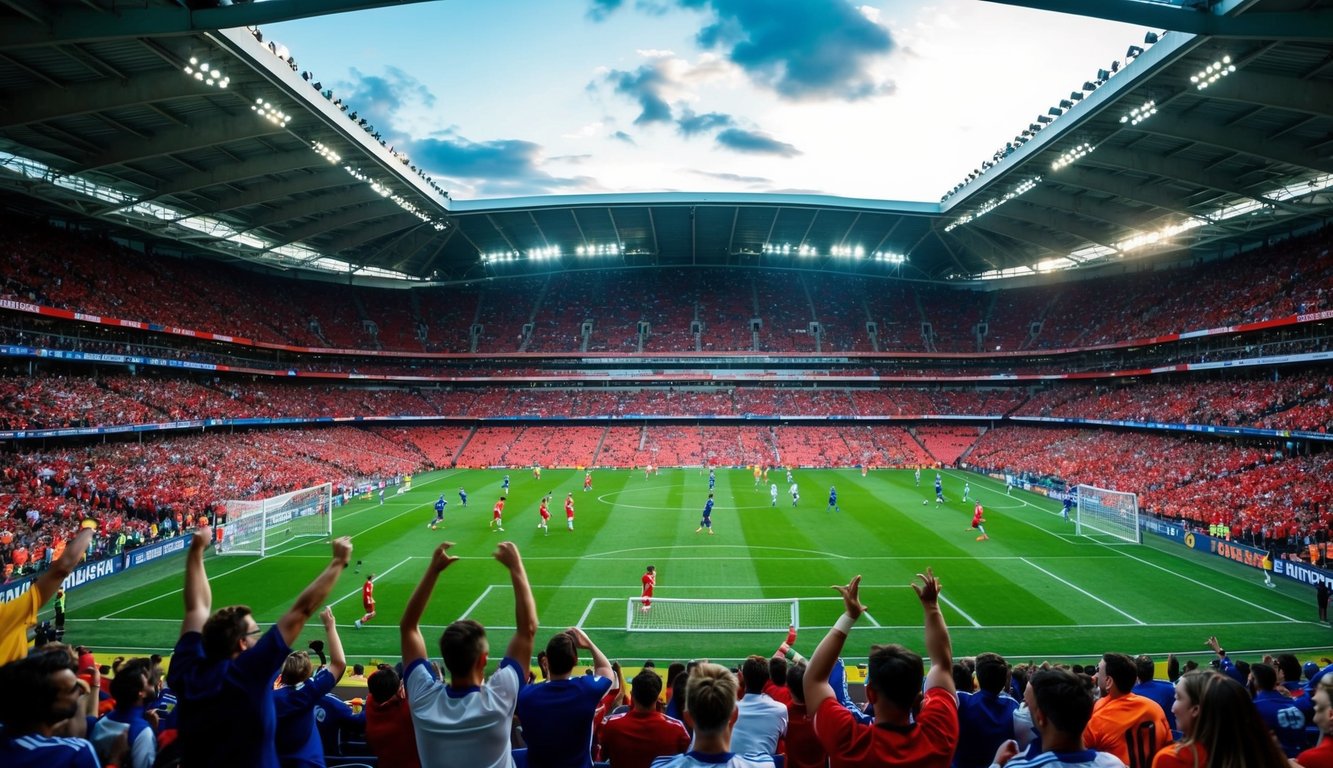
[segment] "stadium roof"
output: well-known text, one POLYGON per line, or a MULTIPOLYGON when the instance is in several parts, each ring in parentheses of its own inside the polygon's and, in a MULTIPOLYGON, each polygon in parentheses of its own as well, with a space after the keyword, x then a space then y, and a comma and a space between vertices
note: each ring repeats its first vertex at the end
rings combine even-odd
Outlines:
POLYGON ((1195 2, 992 0, 1016 5, 1098 15, 1175 31, 1142 41, 1102 72, 1070 73, 1072 92, 1051 94, 1051 110, 1001 140, 966 183, 928 204, 804 195, 652 193, 458 201, 353 118, 357 106, 331 101, 295 67, 242 25, 401 3, 382 0, 280 0, 192 11, 173 1, 149 0, 129 10, 110 0, 0 0, 0 186, 12 192, 5 204, 27 210, 53 207, 113 227, 133 227, 160 244, 291 268, 443 280, 540 269, 621 265, 768 265, 871 270, 933 280, 1019 274, 1183 248, 1223 249, 1326 220, 1333 201, 1333 0, 1218 0, 1195 2))

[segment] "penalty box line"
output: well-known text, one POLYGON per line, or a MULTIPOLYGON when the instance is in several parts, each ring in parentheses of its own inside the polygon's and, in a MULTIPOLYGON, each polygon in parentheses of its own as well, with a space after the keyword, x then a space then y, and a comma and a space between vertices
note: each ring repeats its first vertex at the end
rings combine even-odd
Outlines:
MULTIPOLYGON (((602 602, 622 603, 627 600, 634 599, 631 595, 621 598, 615 598, 595 597, 590 599, 579 619, 574 626, 581 629, 586 629, 585 624, 597 603, 602 602)), ((791 599, 798 601, 841 601, 842 597, 800 597, 791 599)), ((880 623, 867 611, 862 613, 869 621, 874 628, 881 628, 880 623)), ((661 599, 661 596, 654 595, 654 599, 661 599)), ((599 627, 595 629, 608 629, 599 627)))

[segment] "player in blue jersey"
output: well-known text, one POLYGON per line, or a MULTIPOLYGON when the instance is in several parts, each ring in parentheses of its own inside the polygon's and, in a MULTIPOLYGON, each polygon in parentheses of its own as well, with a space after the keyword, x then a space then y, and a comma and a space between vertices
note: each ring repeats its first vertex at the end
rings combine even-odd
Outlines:
POLYGON ((462 507, 466 508, 468 499, 466 491, 460 487, 458 494, 460 498, 462 507))
POLYGON ((937 473, 935 479, 935 490, 937 507, 944 502, 942 487, 942 479, 939 473, 937 473))
POLYGON ((435 518, 428 526, 431 530, 435 530, 443 522, 444 516, 444 510, 448 503, 445 499, 444 494, 441 494, 434 505, 435 514, 435 518))
POLYGON ((1069 521, 1070 511, 1075 499, 1072 494, 1067 492, 1063 501, 1062 508, 1062 516, 1065 521, 1069 521))
POLYGON ((703 511, 700 526, 696 529, 695 534, 705 529, 708 530, 709 536, 714 534, 711 521, 711 516, 714 506, 714 495, 710 492, 703 511))
POLYGON ((714 490, 716 481, 714 468, 710 467, 709 470, 708 482, 710 493, 714 490))
POLYGON ((508 475, 504 475, 502 482, 502 495, 507 496, 509 491, 510 483, 510 478, 508 475))
POLYGON ((829 492, 827 512, 830 510, 840 512, 840 508, 838 504, 836 487, 831 486, 829 492))

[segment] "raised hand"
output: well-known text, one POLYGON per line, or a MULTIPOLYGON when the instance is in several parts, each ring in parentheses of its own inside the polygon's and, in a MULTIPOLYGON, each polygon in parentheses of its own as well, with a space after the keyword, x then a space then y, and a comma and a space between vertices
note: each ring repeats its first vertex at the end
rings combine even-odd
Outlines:
POLYGON ((348 563, 353 549, 350 537, 345 536, 334 540, 332 543, 333 559, 342 563, 348 563))
POLYGON ((433 552, 430 566, 431 570, 437 573, 441 572, 458 560, 458 557, 448 554, 448 550, 454 546, 454 542, 447 541, 440 544, 433 552))
POLYGON ((938 579, 934 575, 932 570, 929 566, 924 574, 917 574, 917 578, 921 580, 921 584, 913 583, 912 586, 921 601, 925 605, 935 604, 938 600, 941 590, 941 585, 938 579))
POLYGON ((494 554, 495 559, 512 571, 522 565, 521 557, 517 548, 513 542, 506 541, 498 544, 497 548, 494 554))
POLYGON ((846 585, 833 585, 833 589, 837 591, 843 599, 846 613, 854 619, 858 618, 867 609, 859 600, 859 585, 863 576, 857 575, 846 585))

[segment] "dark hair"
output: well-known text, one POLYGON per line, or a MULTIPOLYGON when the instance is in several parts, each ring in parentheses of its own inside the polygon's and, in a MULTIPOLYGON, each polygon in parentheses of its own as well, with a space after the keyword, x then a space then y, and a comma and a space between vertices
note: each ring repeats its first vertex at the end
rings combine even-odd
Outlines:
POLYGON ((1121 693, 1127 693, 1131 691, 1137 679, 1137 669, 1135 663, 1128 655, 1121 653, 1105 653, 1103 658, 1107 675, 1121 693))
POLYGON ((574 635, 568 631, 562 631, 552 636, 546 647, 546 656, 549 670, 552 675, 562 675, 570 673, 578 661, 578 650, 574 635))
POLYGON ((768 661, 768 668, 769 678, 775 686, 782 687, 786 685, 786 680, 788 668, 788 663, 786 659, 780 656, 773 656, 768 661))
POLYGON ((873 689, 889 703, 903 711, 909 711, 920 694, 925 673, 922 657, 901 645, 872 645, 867 666, 867 686, 873 689))
POLYGON ((746 694, 757 694, 762 692, 770 678, 768 661, 764 657, 757 655, 750 655, 743 662, 740 673, 744 684, 746 694))
POLYGON ((951 671, 951 675, 954 681, 954 687, 958 691, 971 693, 974 689, 974 673, 972 668, 966 664, 962 659, 954 660, 951 671))
POLYGON ((1263 663, 1256 663, 1250 666, 1250 676, 1253 680, 1258 690, 1267 691, 1275 689, 1277 684, 1277 672, 1274 667, 1263 663))
POLYGON ((659 696, 663 685, 661 678, 650 668, 645 668, 632 679, 631 697, 634 703, 642 707, 649 708, 654 707, 659 696))
POLYGON ((353 674, 358 675, 363 675, 365 670, 364 665, 360 664, 353 664, 353 674))
POLYGON ((786 672, 786 685, 792 696, 794 701, 803 705, 805 701, 803 686, 803 681, 806 670, 806 664, 803 662, 798 662, 790 667, 786 672))
POLYGON ((977 683, 981 690, 997 693, 1002 692, 1009 683, 1010 677, 1010 669, 1006 660, 997 653, 980 653, 976 658, 975 662, 977 683))
POLYGON ((1300 662, 1294 654, 1288 653, 1282 653, 1275 656, 1275 666, 1282 671, 1285 682, 1297 682, 1301 680, 1302 672, 1300 662))
POLYGON ((248 606, 242 605, 224 607, 211 616, 205 623, 202 629, 202 641, 206 657, 213 662, 231 658, 238 644, 247 635, 247 624, 245 620, 252 612, 248 606))
MULTIPOLYGON (((669 664, 664 680, 666 686, 671 686, 674 682, 677 676, 685 672, 685 664, 681 662, 673 662, 669 664)), ((645 668, 652 667, 651 663, 645 664, 645 668)))
POLYGON ((62 720, 70 715, 52 712, 60 694, 53 682, 53 677, 63 671, 76 673, 76 666, 64 652, 37 653, 0 666, 0 689, 8 693, 0 698, 0 723, 4 726, 8 736, 15 736, 37 731, 41 726, 62 720))
POLYGON ((116 702, 116 708, 121 711, 138 705, 140 695, 148 684, 152 683, 152 662, 146 658, 134 658, 120 664, 117 673, 110 683, 109 693, 116 702))
POLYGON ((1060 733, 1081 734, 1092 716, 1093 700, 1091 693, 1079 676, 1058 667, 1036 672, 1029 681, 1038 708, 1060 733))
POLYGON ((1144 655, 1138 655, 1134 660, 1138 682, 1145 683, 1152 681, 1155 676, 1155 664, 1150 656, 1144 655))
POLYGON ((461 678, 469 675, 477 662, 486 651, 487 647, 485 628, 480 623, 470 619, 460 619, 450 624, 441 635, 439 643, 442 658, 446 667, 452 676, 461 678))
POLYGON ((398 693, 401 681, 397 673, 391 668, 380 668, 371 674, 367 681, 367 685, 370 696, 374 701, 382 703, 391 699, 398 693))

